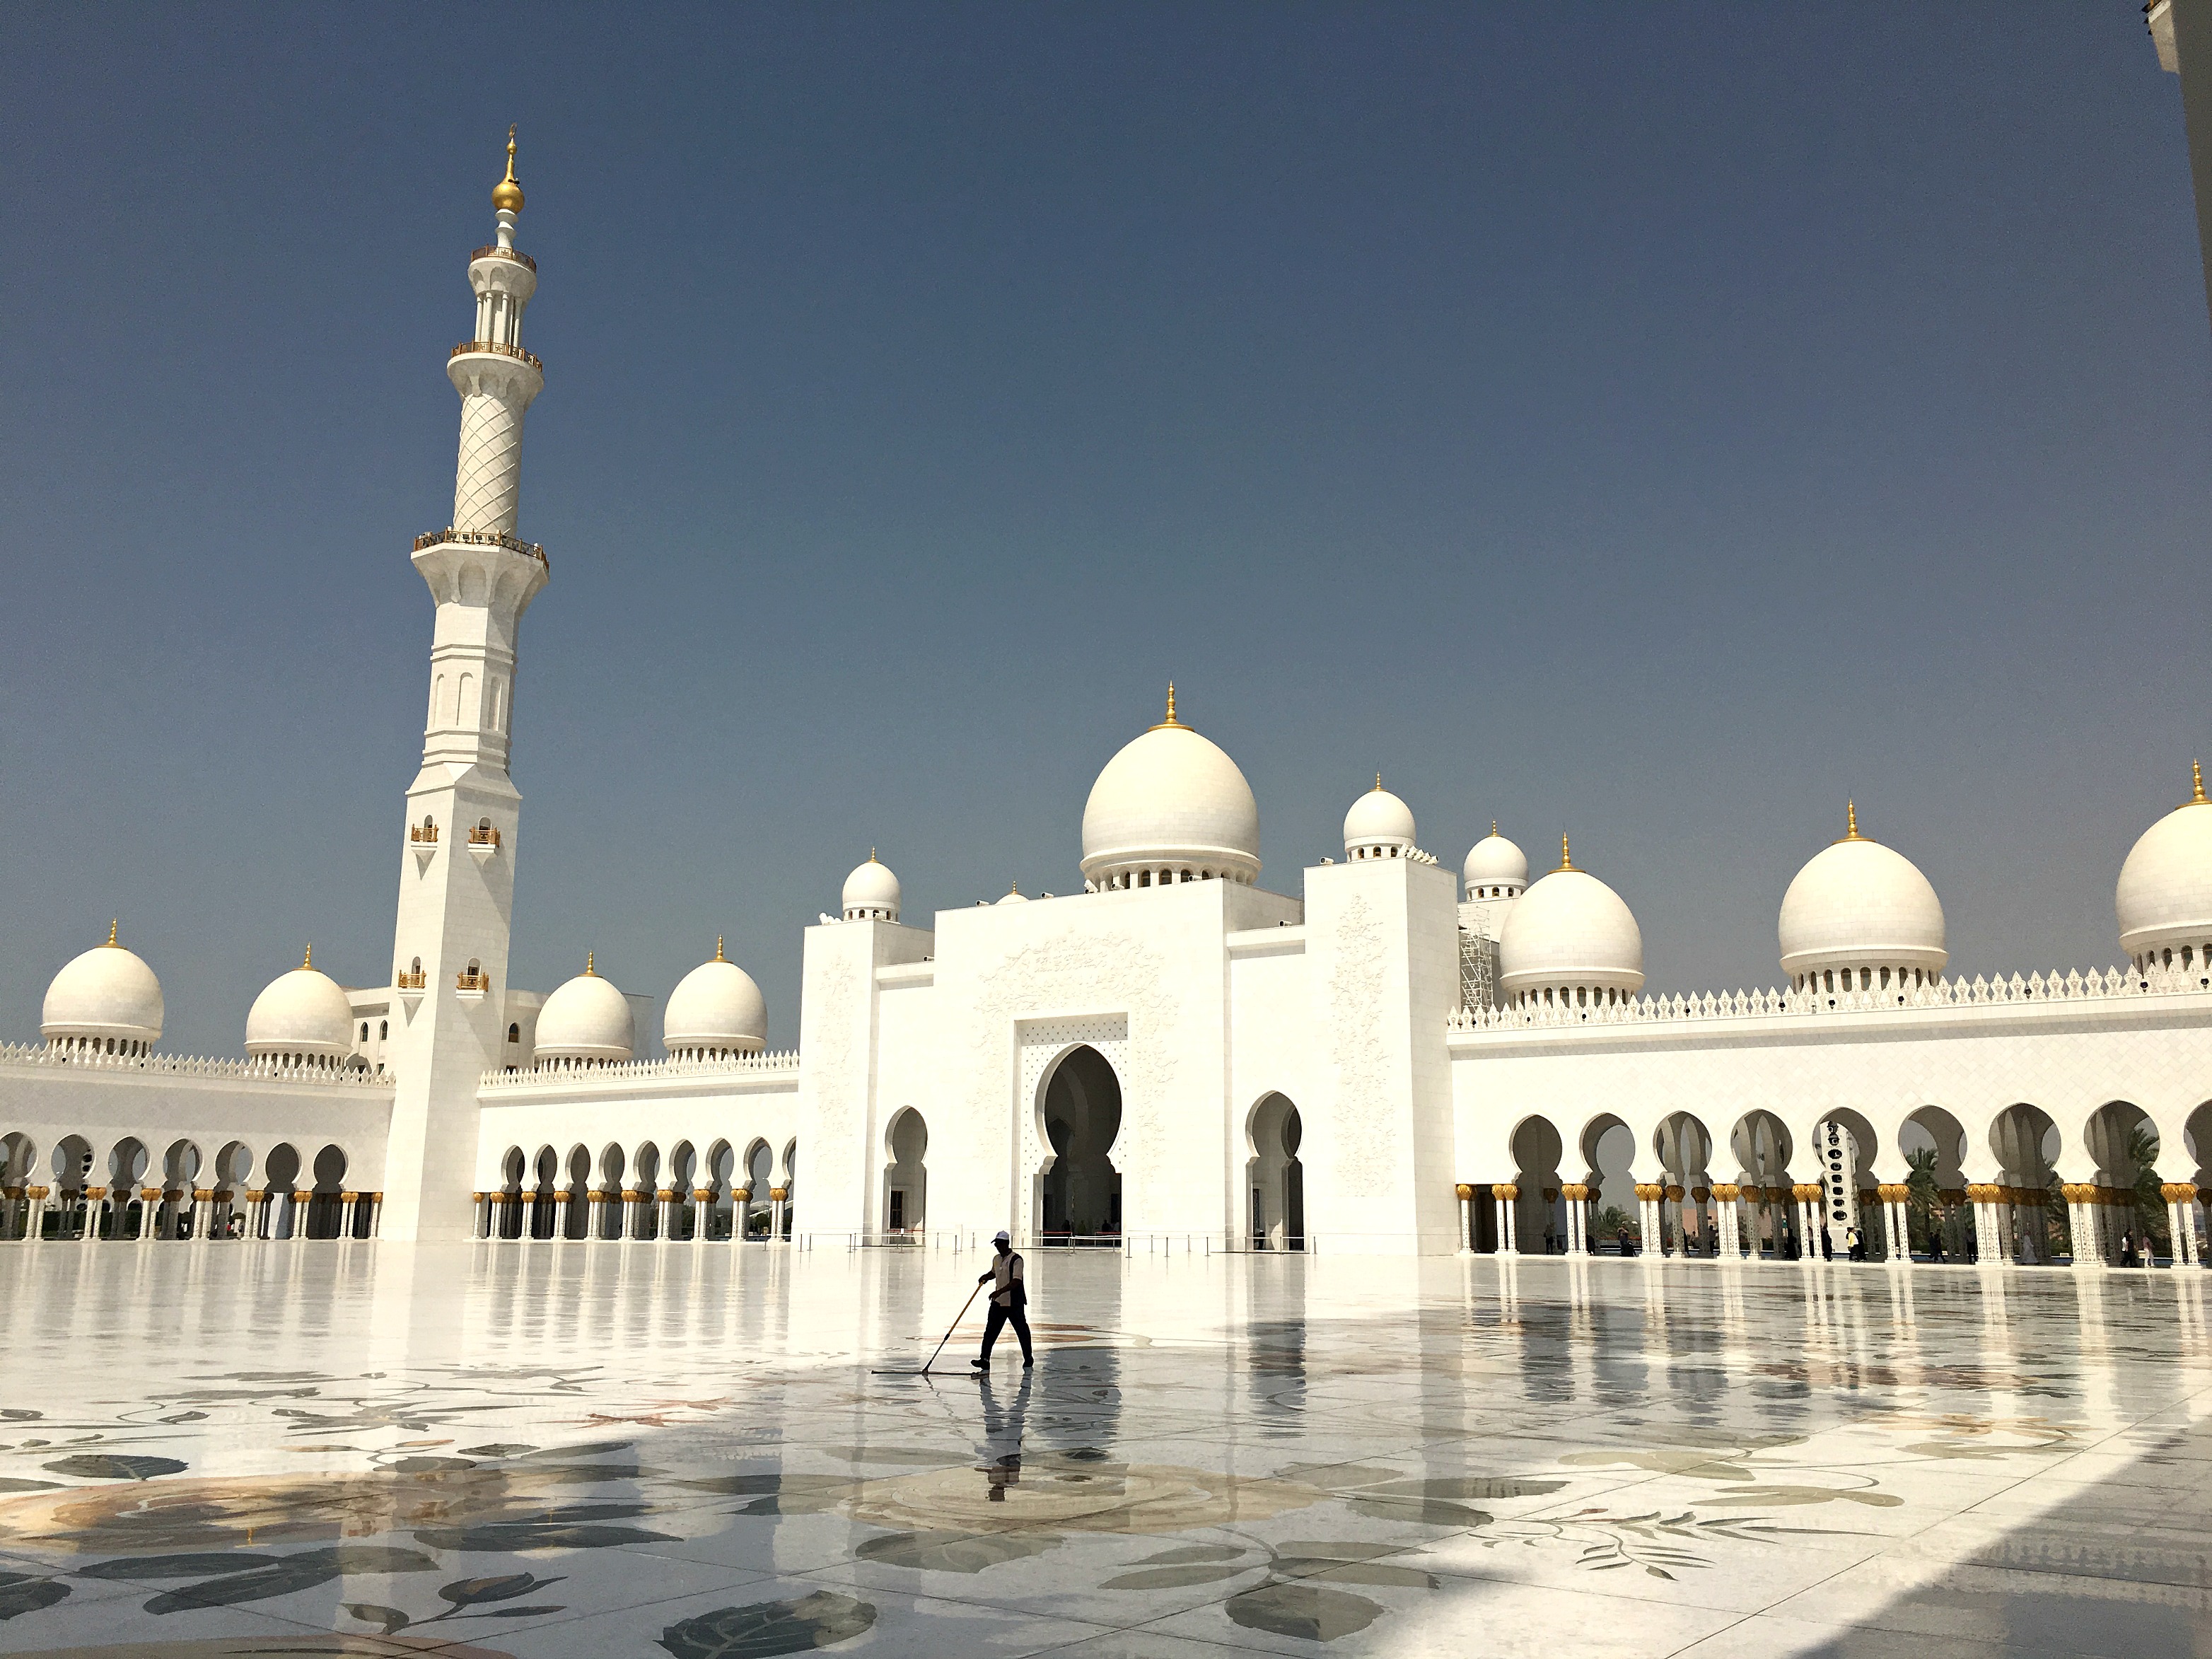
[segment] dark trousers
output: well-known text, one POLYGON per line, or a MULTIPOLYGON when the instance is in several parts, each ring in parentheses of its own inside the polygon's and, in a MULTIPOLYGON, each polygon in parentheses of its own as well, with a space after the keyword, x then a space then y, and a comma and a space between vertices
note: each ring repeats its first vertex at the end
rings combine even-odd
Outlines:
POLYGON ((981 1358, 988 1364, 994 1344, 1002 1329, 1010 1323, 1018 1340, 1024 1362, 1030 1362, 1033 1358, 1030 1333, 1023 1306, 1003 1307, 994 1300, 988 1304, 986 1329, 982 1339, 981 1358))

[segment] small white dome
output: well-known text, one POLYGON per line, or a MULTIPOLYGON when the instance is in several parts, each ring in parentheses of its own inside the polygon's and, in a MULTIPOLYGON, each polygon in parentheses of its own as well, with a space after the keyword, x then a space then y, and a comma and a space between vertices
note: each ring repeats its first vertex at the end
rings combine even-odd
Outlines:
POLYGON ((1409 806, 1399 797, 1383 787, 1378 774, 1374 788, 1357 799, 1344 820, 1344 842, 1347 857, 1354 860, 1382 856, 1401 856, 1414 847, 1415 821, 1409 806))
POLYGON ((635 1046, 635 1020, 629 1001, 611 981, 598 975, 588 955, 586 972, 566 981, 549 994, 540 1010, 536 1030, 535 1054, 538 1060, 619 1062, 631 1060, 635 1046))
POLYGON ((2122 951, 2141 965, 2151 953, 2191 946, 2193 954, 2212 951, 2212 800, 2206 797, 2199 769, 2193 799, 2155 822, 2137 840, 2124 862, 2117 886, 2116 906, 2122 951))
POLYGON ((1583 991, 1632 994, 1644 984, 1641 932, 1629 908, 1612 889, 1593 876, 1571 866, 1563 838, 1563 866, 1529 886, 1509 912, 1500 936, 1500 988, 1509 996, 1583 991))
POLYGON ((52 980, 43 1006, 41 1029, 44 1036, 91 1044, 112 1042, 149 1048, 161 1036, 166 1006, 158 979, 141 957, 116 942, 116 929, 112 926, 109 941, 70 960, 52 980))
POLYGON ((900 884, 892 871, 878 861, 872 848, 868 860, 855 868, 848 877, 842 889, 842 907, 844 920, 899 921, 902 896, 900 884))
POLYGON ((307 1055, 337 1059, 352 1049, 352 1010, 342 988, 329 976, 313 968, 311 953, 302 966, 277 977, 256 998, 246 1019, 245 1048, 252 1055, 307 1055))
POLYGON ((1783 900, 1778 925, 1782 971, 1791 978, 1833 969, 1917 970, 1930 978, 1941 974, 1947 962, 1945 918, 1936 893, 1922 872, 1903 854, 1857 834, 1854 804, 1847 812, 1847 835, 1809 860, 1792 881, 1783 900))
POLYGON ((1462 877, 1468 899, 1494 896, 1514 896, 1528 885, 1528 860, 1516 844, 1499 835, 1494 823, 1490 835, 1475 843, 1464 861, 1462 877), (1492 889, 1503 889, 1503 893, 1492 894, 1492 889))
POLYGON ((1088 797, 1082 823, 1082 872, 1087 881, 1102 887, 1146 872, 1166 872, 1169 878, 1209 876, 1249 884, 1255 879, 1261 867, 1257 804, 1242 772, 1224 750, 1177 720, 1170 686, 1166 718, 1116 752, 1098 775, 1088 797))
MULTIPOLYGON (((664 1012, 664 1046, 672 1054, 697 1052, 757 1053, 766 1046, 767 1016, 764 998, 756 981, 741 968, 725 958, 721 939, 718 939, 716 957, 689 972, 670 994, 664 1012)), ((543 1018, 541 1014, 539 1045, 543 1048, 543 1018)))
POLYGON ((1018 884, 1010 887, 1010 891, 995 902, 1000 905, 1025 903, 1029 902, 1027 896, 1019 893, 1018 884))

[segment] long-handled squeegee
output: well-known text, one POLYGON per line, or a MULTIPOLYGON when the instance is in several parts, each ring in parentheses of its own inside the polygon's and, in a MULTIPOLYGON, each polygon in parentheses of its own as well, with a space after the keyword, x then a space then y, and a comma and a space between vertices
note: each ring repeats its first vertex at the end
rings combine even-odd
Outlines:
POLYGON ((948 1327, 944 1337, 924 1365, 917 1370, 910 1368, 872 1368, 872 1375, 927 1376, 935 1362, 982 1287, 980 1280, 958 1314, 948 1327))

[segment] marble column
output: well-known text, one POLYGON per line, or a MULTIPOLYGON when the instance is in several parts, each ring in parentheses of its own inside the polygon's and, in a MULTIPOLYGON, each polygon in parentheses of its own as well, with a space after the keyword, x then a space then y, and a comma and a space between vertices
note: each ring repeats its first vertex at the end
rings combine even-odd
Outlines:
POLYGON ((771 1243, 780 1243, 784 1241, 784 1215, 787 1195, 787 1189, 778 1187, 770 1189, 771 1212, 769 1238, 771 1243))
POLYGON ((711 1208, 714 1198, 712 1188, 697 1188, 693 1190, 693 1231, 691 1242, 697 1245, 708 1242, 710 1230, 711 1208))
POLYGON ((1663 1185, 1647 1182, 1637 1182, 1633 1188, 1639 1205, 1640 1249, 1645 1253, 1666 1254, 1666 1243, 1661 1220, 1661 1206, 1666 1189, 1663 1185))
POLYGON ((1820 1260, 1820 1239, 1823 1223, 1820 1212, 1823 1195, 1822 1187, 1817 1182, 1802 1182, 1792 1185, 1791 1197, 1796 1207, 1795 1221, 1799 1239, 1801 1261, 1810 1261, 1820 1260))
POLYGON ((554 1213, 553 1237, 556 1241, 566 1240, 572 1200, 572 1189, 568 1188, 556 1188, 554 1196, 554 1213))
POLYGON ((639 1207, 644 1199, 641 1190, 624 1188, 620 1194, 622 1206, 621 1236, 625 1241, 635 1239, 639 1230, 639 1207))
POLYGON ((85 1222, 81 1241, 88 1245, 96 1244, 100 1239, 100 1220, 107 1188, 97 1186, 88 1186, 84 1189, 85 1203, 85 1222))
POLYGON ((752 1194, 750 1187, 741 1187, 733 1190, 733 1218, 732 1244, 740 1244, 746 1241, 748 1231, 749 1208, 752 1194))
POLYGON ((354 1237, 360 1194, 354 1191, 345 1191, 341 1194, 342 1207, 341 1237, 349 1240, 354 1237))
POLYGON ((141 1214, 137 1242, 142 1247, 150 1245, 157 1231, 161 1194, 159 1188, 142 1188, 138 1194, 141 1206, 141 1214))
POLYGON ((309 1207, 313 1195, 311 1191, 296 1190, 292 1194, 291 1220, 292 1237, 295 1241, 302 1241, 307 1237, 309 1207))
POLYGON ((384 1194, 380 1191, 374 1191, 368 1195, 370 1206, 368 1235, 372 1240, 380 1236, 380 1218, 384 1194))
POLYGON ((2168 1208, 2172 1264, 2176 1267, 2198 1265, 2194 1221, 2195 1187, 2193 1183, 2163 1183, 2160 1191, 2168 1208))
POLYGON ((1497 1207, 1498 1254, 1504 1255, 1518 1255, 1516 1214, 1518 1188, 1516 1183, 1492 1183, 1492 1194, 1497 1207))

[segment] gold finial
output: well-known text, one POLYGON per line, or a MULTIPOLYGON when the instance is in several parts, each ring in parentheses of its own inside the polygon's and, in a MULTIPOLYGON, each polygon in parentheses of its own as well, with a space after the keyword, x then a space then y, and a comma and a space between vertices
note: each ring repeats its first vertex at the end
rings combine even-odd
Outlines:
POLYGON ((307 945, 301 967, 301 971, 308 971, 313 969, 312 952, 312 944, 310 940, 307 945))
POLYGON ((1865 839, 1859 831, 1856 818, 1855 800, 1847 800, 1847 831, 1845 836, 1839 839, 1839 842, 1861 841, 1865 839))
POLYGON ((876 847, 872 846, 869 856, 869 863, 874 863, 878 861, 876 847))
POLYGON ((1018 878, 1015 878, 1010 886, 1010 895, 1018 896, 1018 878))
POLYGON ((2208 800, 2200 761, 2192 760, 2193 792, 2191 800, 2187 805, 2212 804, 2212 800, 2208 800))
POLYGON ((1571 871, 1576 867, 1572 865, 1568 836, 1563 831, 1562 839, 1562 862, 1559 868, 1562 871, 1571 871))
POLYGON ((1170 681, 1167 690, 1166 704, 1164 718, 1152 729, 1157 730, 1170 727, 1180 727, 1182 724, 1178 719, 1176 710, 1175 685, 1170 681))
POLYGON ((718 935, 715 961, 719 963, 726 961, 723 936, 718 935))
POLYGON ((1498 824, 1497 820, 1492 822, 1491 836, 1495 838, 1498 834, 1498 824))
POLYGON ((1379 770, 1376 775, 1374 791, 1379 793, 1382 788, 1382 777, 1379 770))
POLYGON ((511 125, 507 146, 507 163, 505 178, 495 186, 492 198, 495 210, 520 213, 524 205, 524 196, 515 175, 515 127, 511 125))
POLYGON ((112 920, 110 933, 106 942, 106 947, 119 948, 117 942, 119 918, 112 920))
POLYGON ((596 976, 595 970, 595 952, 587 950, 587 958, 585 976, 596 976))

